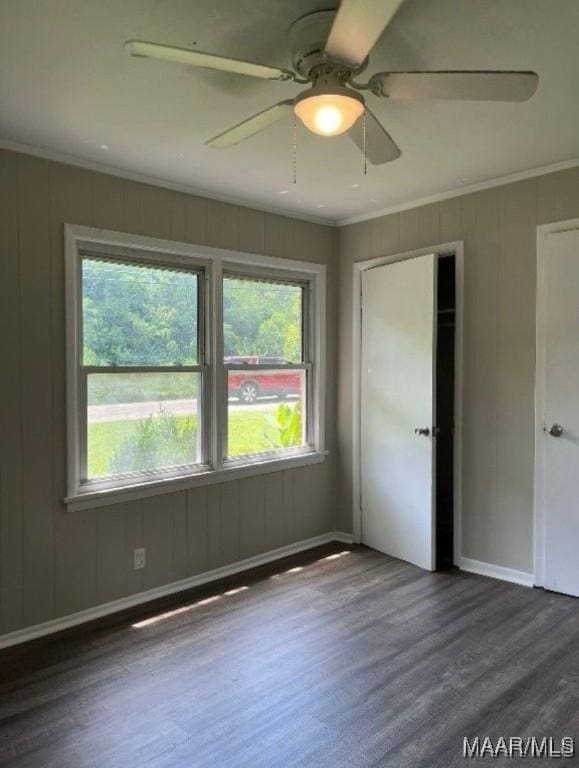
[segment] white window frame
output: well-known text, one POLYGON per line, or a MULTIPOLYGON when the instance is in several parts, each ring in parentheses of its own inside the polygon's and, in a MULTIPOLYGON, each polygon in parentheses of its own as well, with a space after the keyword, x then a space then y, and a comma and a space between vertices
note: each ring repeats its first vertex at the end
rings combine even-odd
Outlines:
POLYGON ((66 357, 67 391, 67 495, 64 500, 69 509, 86 509, 185 489, 320 462, 325 458, 326 269, 325 265, 190 244, 69 224, 65 224, 66 357), (85 254, 129 259, 138 263, 203 269, 204 301, 203 328, 200 332, 200 348, 205 354, 204 363, 200 352, 199 365, 192 367, 201 371, 203 379, 202 431, 204 436, 204 463, 183 469, 160 471, 151 476, 135 475, 82 483, 82 425, 85 418, 80 375, 82 362, 79 333, 82 309, 81 292, 81 260, 85 254), (306 284, 307 307, 305 300, 303 308, 307 321, 303 364, 296 367, 306 368, 309 380, 306 410, 308 445, 300 448, 229 459, 224 459, 227 421, 227 367, 223 360, 223 337, 222 296, 224 272, 249 277, 276 278, 306 284))
MULTIPOLYGON (((223 277, 263 281, 281 284, 285 283, 302 288, 302 317, 301 362, 283 365, 284 371, 304 371, 306 379, 304 403, 306 416, 304 427, 305 444, 310 446, 315 444, 314 426, 310 415, 315 409, 313 386, 315 337, 313 324, 310 320, 315 311, 315 294, 310 280, 290 274, 286 271, 282 272, 266 268, 248 270, 238 264, 227 263, 223 265, 223 277)), ((226 466, 239 466, 251 461, 259 460, 259 456, 287 456, 293 453, 303 453, 303 447, 294 449, 278 449, 262 454, 245 455, 229 458, 223 455, 223 461, 226 466)), ((224 363, 226 383, 230 371, 247 373, 262 374, 268 371, 280 371, 282 366, 273 364, 256 366, 246 364, 224 363)), ((227 415, 222 430, 224 454, 226 453, 228 433, 228 420, 227 415)), ((226 409, 228 401, 228 391, 225 395, 226 409)))

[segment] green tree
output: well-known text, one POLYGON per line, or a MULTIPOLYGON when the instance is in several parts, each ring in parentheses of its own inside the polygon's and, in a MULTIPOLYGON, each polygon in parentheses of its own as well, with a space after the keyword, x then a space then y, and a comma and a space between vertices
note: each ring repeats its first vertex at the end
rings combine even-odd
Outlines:
POLYGON ((224 282, 224 342, 226 355, 258 355, 282 357, 293 362, 299 361, 301 357, 301 321, 302 289, 298 286, 232 278, 226 278, 224 282))
MULTIPOLYGON (((191 364, 197 362, 197 278, 195 273, 95 258, 84 258, 82 266, 84 362, 90 365, 130 365, 191 364)), ((223 290, 224 346, 226 356, 247 355, 275 356, 297 363, 301 357, 302 287, 265 281, 226 277, 223 290)))
POLYGON ((83 293, 84 364, 102 365, 117 364, 129 365, 186 364, 195 363, 197 358, 197 278, 194 273, 95 259, 84 259, 82 279, 83 293))

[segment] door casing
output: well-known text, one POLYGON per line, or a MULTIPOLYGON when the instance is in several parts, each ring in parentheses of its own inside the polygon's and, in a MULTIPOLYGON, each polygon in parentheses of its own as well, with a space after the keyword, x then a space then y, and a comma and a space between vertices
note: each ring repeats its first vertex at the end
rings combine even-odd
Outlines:
POLYGON ((535 461, 534 484, 534 582, 535 586, 543 587, 545 583, 545 541, 546 537, 545 526, 546 522, 545 509, 545 441, 543 430, 546 402, 545 380, 544 376, 546 356, 546 311, 544 285, 546 260, 547 256, 546 239, 551 234, 579 230, 579 218, 537 226, 537 285, 536 308, 536 362, 535 385, 535 461))
POLYGON ((362 286, 362 275, 365 270, 433 253, 438 256, 447 255, 455 255, 456 304, 455 313, 455 395, 454 408, 455 422, 454 445, 454 540, 453 553, 454 564, 459 566, 461 557, 462 485, 462 405, 463 373, 463 318, 464 244, 461 240, 447 243, 437 244, 411 251, 353 263, 353 310, 352 314, 353 330, 353 423, 352 427, 353 461, 352 471, 353 485, 353 541, 359 543, 362 539, 361 476, 361 388, 362 286))

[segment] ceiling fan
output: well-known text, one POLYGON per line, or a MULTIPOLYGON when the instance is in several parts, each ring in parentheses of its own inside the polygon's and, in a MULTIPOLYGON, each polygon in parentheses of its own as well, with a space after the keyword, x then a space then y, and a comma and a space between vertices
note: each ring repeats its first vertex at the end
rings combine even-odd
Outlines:
POLYGON ((538 74, 528 71, 480 71, 378 72, 365 83, 354 81, 368 65, 368 55, 404 0, 342 0, 338 11, 320 11, 301 17, 290 27, 289 34, 293 70, 247 62, 153 42, 131 40, 124 44, 131 55, 158 59, 265 79, 310 85, 294 98, 282 101, 254 115, 207 141, 209 147, 226 149, 258 133, 293 111, 309 130, 323 136, 335 136, 346 132, 372 163, 378 165, 394 160, 401 155, 400 149, 366 104, 362 92, 368 91, 375 97, 400 100, 439 99, 523 102, 534 94, 538 85, 538 74))

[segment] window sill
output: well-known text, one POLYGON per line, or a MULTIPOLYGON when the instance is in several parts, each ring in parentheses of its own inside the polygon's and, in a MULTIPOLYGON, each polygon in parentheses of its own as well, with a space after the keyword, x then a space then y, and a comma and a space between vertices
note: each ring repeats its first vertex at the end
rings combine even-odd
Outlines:
POLYGON ((328 454, 328 451, 313 451, 290 456, 269 458, 249 463, 234 462, 217 470, 205 469, 187 475, 142 482, 123 487, 100 489, 88 489, 66 497, 64 501, 68 511, 80 511, 112 505, 133 500, 178 492, 202 486, 216 484, 228 481, 267 474, 284 470, 321 463, 328 454))

